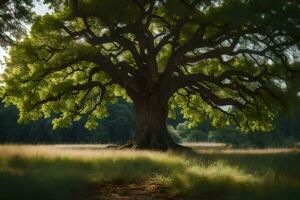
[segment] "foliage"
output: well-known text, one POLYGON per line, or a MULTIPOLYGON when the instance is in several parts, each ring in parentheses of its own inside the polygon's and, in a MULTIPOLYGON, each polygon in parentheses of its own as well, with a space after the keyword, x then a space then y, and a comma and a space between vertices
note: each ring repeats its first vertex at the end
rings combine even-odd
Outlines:
MULTIPOLYGON (((3 143, 89 143, 108 143, 121 144, 125 143, 132 138, 135 125, 135 115, 131 104, 125 102, 120 100, 120 102, 108 106, 108 110, 110 114, 107 118, 100 120, 100 126, 95 130, 89 131, 83 128, 84 121, 80 121, 67 129, 62 129, 52 130, 51 125, 51 119, 46 119, 24 125, 17 124, 16 120, 19 112, 13 107, 4 108, 0 106, 0 142, 3 143)), ((189 128, 189 122, 183 120, 179 113, 176 120, 168 120, 168 129, 174 141, 178 143, 187 142, 219 142, 226 143, 235 147, 257 147, 261 148, 272 147, 286 147, 293 146, 300 141, 300 131, 299 126, 300 112, 296 108, 294 114, 288 116, 281 112, 276 118, 273 130, 268 132, 244 132, 233 126, 229 126, 222 128, 217 128, 212 127, 207 119, 195 128, 189 128)))
POLYGON ((235 147, 257 147, 261 148, 272 147, 294 147, 300 140, 299 119, 299 109, 295 110, 293 115, 287 117, 285 114, 281 113, 277 116, 274 125, 274 130, 267 132, 252 132, 246 133, 241 131, 235 127, 231 126, 221 129, 212 130, 208 134, 208 141, 220 142, 224 142, 230 144, 235 147))
POLYGON ((209 121, 204 122, 199 125, 195 128, 189 128, 189 123, 188 121, 184 121, 186 122, 179 123, 173 131, 179 135, 181 139, 181 142, 196 142, 207 141, 208 139, 208 131, 215 129, 209 124, 209 121))
POLYGON ((18 115, 17 109, 13 107, 4 108, 2 105, 0 108, 0 143, 72 143, 110 143, 121 144, 126 142, 132 138, 134 126, 134 114, 131 105, 121 100, 118 104, 108 106, 109 117, 103 119, 101 125, 95 130, 89 131, 84 128, 84 121, 80 121, 67 129, 62 129, 52 130, 51 123, 51 119, 46 119, 24 125, 18 124, 16 122, 18 115))
POLYGON ((278 107, 283 106, 288 107, 291 101, 298 101, 299 79, 299 63, 292 63, 299 49, 299 5, 297 0, 260 0, 200 1, 186 0, 146 1, 142 2, 131 0, 74 0, 70 1, 47 1, 54 10, 54 14, 47 14, 36 19, 28 36, 11 48, 6 70, 1 85, 5 105, 15 104, 20 112, 19 123, 55 116, 52 121, 54 128, 71 126, 72 122, 84 119, 86 128, 95 129, 98 125, 98 120, 108 115, 106 107, 110 102, 116 102, 119 96, 129 101, 149 101, 153 104, 169 105, 169 117, 174 117, 175 110, 180 108, 184 118, 189 119, 189 127, 194 127, 204 120, 209 118, 214 126, 225 126, 231 123, 237 124, 243 131, 270 130, 278 107))
POLYGON ((288 115, 282 110, 276 117, 274 124, 274 129, 270 131, 266 132, 254 131, 256 132, 245 132, 238 128, 232 125, 221 128, 216 128, 210 125, 209 121, 202 122, 201 124, 194 128, 189 128, 189 121, 183 121, 185 122, 178 121, 176 125, 176 123, 172 122, 173 127, 170 128, 170 132, 178 136, 177 141, 184 142, 218 142, 225 143, 232 146, 236 148, 249 147, 263 148, 272 147, 294 147, 300 140, 300 129, 299 123, 300 115, 299 108, 294 108, 294 111, 288 115))
POLYGON ((5 46, 10 45, 13 43, 14 39, 18 38, 26 32, 25 23, 28 23, 31 19, 33 14, 31 10, 33 6, 33 0, 2 0, 0 3, 0 46, 5 46))

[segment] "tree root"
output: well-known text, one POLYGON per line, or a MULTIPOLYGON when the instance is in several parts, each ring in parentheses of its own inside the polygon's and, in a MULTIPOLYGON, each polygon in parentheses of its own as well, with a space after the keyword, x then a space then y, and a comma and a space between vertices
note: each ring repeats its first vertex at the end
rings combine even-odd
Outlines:
POLYGON ((134 144, 134 143, 133 141, 129 141, 128 143, 122 145, 118 145, 114 144, 106 146, 105 148, 108 149, 113 149, 117 150, 130 149, 135 150, 133 149, 138 149, 138 146, 134 144))
POLYGON ((111 149, 122 150, 126 149, 133 150, 143 150, 160 151, 169 151, 178 153, 189 154, 193 154, 195 153, 192 148, 188 147, 175 143, 171 144, 171 145, 164 149, 149 147, 142 147, 138 145, 133 141, 132 140, 127 143, 123 145, 110 145, 105 148, 111 149))
POLYGON ((118 149, 131 149, 132 150, 137 149, 137 145, 133 142, 135 141, 129 141, 129 142, 125 144, 118 147, 118 149))

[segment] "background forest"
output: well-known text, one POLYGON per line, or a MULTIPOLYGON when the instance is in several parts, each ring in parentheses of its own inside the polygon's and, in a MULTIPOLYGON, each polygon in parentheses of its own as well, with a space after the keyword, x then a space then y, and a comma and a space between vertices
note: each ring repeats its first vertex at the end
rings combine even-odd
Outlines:
MULTIPOLYGON (((1 103, 0 108, 0 142, 3 143, 89 143, 110 143, 121 144, 125 143, 132 138, 135 124, 135 115, 131 104, 121 100, 120 99, 119 103, 110 105, 109 108, 110 116, 100 121, 100 127, 92 131, 85 129, 83 120, 76 123, 70 128, 66 129, 60 129, 52 130, 51 119, 45 119, 29 124, 17 124, 18 112, 15 107, 9 107, 5 108, 1 103)), ((229 126, 222 128, 215 128, 211 126, 208 120, 197 127, 192 129, 188 128, 188 122, 183 119, 179 112, 176 120, 168 120, 168 128, 172 135, 173 139, 177 142, 223 142, 236 147, 256 147, 260 148, 269 147, 290 147, 296 145, 300 138, 300 128, 299 124, 300 118, 300 111, 296 110, 294 113, 288 116, 282 113, 278 114, 273 130, 269 132, 242 132, 234 126, 229 126)))

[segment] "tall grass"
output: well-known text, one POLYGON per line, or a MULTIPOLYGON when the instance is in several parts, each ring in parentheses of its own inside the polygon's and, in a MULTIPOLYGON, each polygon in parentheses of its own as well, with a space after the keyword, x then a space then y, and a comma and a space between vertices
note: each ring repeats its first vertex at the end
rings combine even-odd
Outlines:
POLYGON ((0 149, 0 200, 28 199, 33 200, 38 199, 49 200, 72 199, 78 191, 84 192, 87 185, 97 183, 111 183, 115 184, 136 182, 143 183, 151 180, 165 188, 170 197, 180 197, 184 199, 226 199, 230 200, 239 199, 283 199, 296 200, 300 199, 300 152, 292 151, 260 152, 255 153, 250 150, 248 152, 222 150, 205 152, 201 152, 192 156, 180 155, 169 152, 164 153, 145 151, 129 151, 106 150, 96 145, 90 146, 78 145, 74 146, 52 145, 29 146, 15 145, 2 145, 0 149))

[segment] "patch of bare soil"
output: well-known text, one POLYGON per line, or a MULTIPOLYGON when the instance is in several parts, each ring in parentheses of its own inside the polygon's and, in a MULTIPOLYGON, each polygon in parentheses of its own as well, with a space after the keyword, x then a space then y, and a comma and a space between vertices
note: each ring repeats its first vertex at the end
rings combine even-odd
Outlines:
POLYGON ((72 199, 77 200, 155 200, 159 199, 160 200, 182 200, 184 199, 171 194, 168 192, 168 188, 162 186, 158 184, 154 181, 150 181, 146 183, 104 183, 92 184, 88 185, 85 191, 75 192, 72 199))

